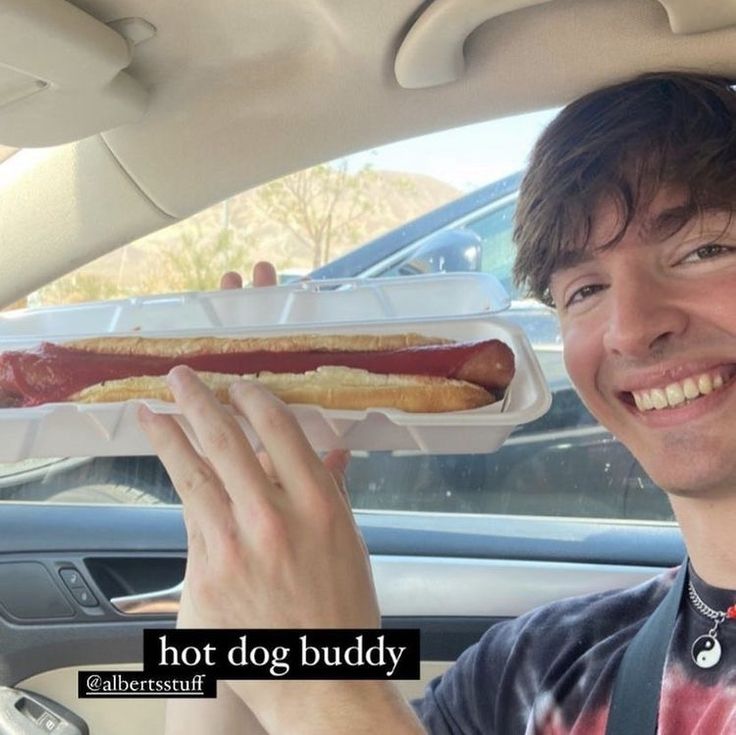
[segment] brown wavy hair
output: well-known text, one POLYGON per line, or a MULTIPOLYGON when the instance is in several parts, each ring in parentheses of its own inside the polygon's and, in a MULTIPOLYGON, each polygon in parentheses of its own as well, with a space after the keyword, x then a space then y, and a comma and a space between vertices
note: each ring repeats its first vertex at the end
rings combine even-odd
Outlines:
POLYGON ((731 80, 715 76, 674 72, 652 73, 590 93, 565 107, 539 138, 531 154, 529 167, 521 185, 516 213, 514 237, 518 250, 513 272, 516 283, 534 297, 552 305, 548 287, 553 273, 571 261, 571 256, 587 246, 594 212, 602 199, 610 197, 619 210, 619 225, 616 235, 601 248, 614 247, 621 239, 639 210, 646 209, 662 186, 674 185, 687 192, 685 202, 672 219, 664 236, 671 236, 701 210, 715 208, 733 213, 736 208, 736 94, 731 80))

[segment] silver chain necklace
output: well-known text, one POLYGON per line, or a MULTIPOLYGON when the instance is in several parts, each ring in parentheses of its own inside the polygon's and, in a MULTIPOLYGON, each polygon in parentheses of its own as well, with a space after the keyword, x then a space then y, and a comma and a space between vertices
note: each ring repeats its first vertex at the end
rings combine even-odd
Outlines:
POLYGON ((720 625, 727 619, 736 619, 736 605, 731 607, 726 611, 717 611, 710 607, 700 598, 691 581, 687 585, 689 598, 694 607, 699 613, 713 621, 714 625, 707 634, 698 637, 694 642, 691 649, 691 656, 695 664, 701 668, 708 669, 717 665, 722 658, 722 647, 717 637, 720 625))

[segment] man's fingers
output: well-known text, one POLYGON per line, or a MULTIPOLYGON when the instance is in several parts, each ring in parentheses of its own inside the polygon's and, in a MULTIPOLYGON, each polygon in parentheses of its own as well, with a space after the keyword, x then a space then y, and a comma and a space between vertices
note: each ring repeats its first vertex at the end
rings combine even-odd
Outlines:
POLYGON ((233 417, 201 381, 192 370, 184 366, 176 366, 169 374, 167 380, 179 407, 189 423, 205 455, 231 499, 235 500, 246 491, 252 496, 271 496, 272 488, 249 442, 233 417))
POLYGON ((205 460, 198 455, 181 428, 172 416, 152 413, 146 406, 141 406, 138 412, 139 421, 153 448, 161 460, 183 503, 185 521, 190 542, 199 543, 203 534, 217 536, 226 525, 230 514, 229 501, 220 481, 205 460), (189 519, 196 519, 194 526, 189 519))
POLYGON ((233 289, 238 289, 243 287, 243 280, 241 275, 234 271, 229 271, 222 276, 220 282, 220 289, 226 290, 233 289))
MULTIPOLYGON (((350 458, 350 452, 346 450, 332 450, 323 457, 322 461, 325 468, 333 478, 336 487, 349 505, 349 498, 347 492, 345 480, 345 474, 350 458)), ((276 469, 269 455, 264 451, 258 451, 257 457, 265 473, 274 484, 279 484, 280 482, 276 469)))
POLYGON ((206 563, 207 557, 207 551, 205 538, 197 521, 188 508, 183 506, 183 515, 187 536, 188 560, 200 560, 206 563))
POLYGON ((349 464, 351 457, 349 450, 336 449, 329 452, 323 457, 323 464, 335 477, 339 476, 343 478, 349 464))
MULTIPOLYGON (((252 273, 252 282, 254 287, 264 287, 277 285, 278 281, 277 271, 274 265, 267 261, 259 261, 254 265, 252 273)), ((226 290, 233 289, 238 289, 243 287, 243 279, 240 273, 233 271, 224 273, 220 280, 220 289, 226 290)))
POLYGON ((255 264, 253 268, 252 277, 253 286, 258 287, 276 286, 278 282, 276 269, 273 264, 267 261, 260 261, 255 264))
POLYGON ((321 486, 320 482, 328 479, 329 474, 307 440, 291 410, 282 402, 261 386, 254 382, 240 381, 232 385, 230 391, 231 401, 248 420, 259 437, 282 486, 287 491, 299 494, 307 493, 316 486, 321 486))
POLYGON ((332 476, 340 493, 350 507, 350 503, 345 480, 345 475, 351 456, 349 451, 345 450, 331 450, 322 460, 325 467, 332 476))
POLYGON ((257 457, 266 476, 275 484, 279 484, 278 476, 271 460, 267 452, 260 450, 262 451, 257 452, 257 457))

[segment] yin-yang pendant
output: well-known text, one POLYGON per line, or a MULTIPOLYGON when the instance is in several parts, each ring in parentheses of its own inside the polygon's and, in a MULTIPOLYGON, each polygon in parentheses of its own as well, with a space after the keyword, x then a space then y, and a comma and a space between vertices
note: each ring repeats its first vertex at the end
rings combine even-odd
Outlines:
POLYGON ((722 651, 721 645, 715 636, 711 634, 707 634, 699 637, 694 641, 691 651, 691 655, 694 662, 697 666, 704 669, 708 669, 717 665, 721 659, 722 651))

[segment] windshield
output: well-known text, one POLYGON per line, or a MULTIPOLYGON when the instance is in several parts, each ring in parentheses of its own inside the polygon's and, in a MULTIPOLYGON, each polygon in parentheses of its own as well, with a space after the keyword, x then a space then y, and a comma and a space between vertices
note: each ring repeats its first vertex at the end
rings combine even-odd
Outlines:
POLYGON ((0 164, 2 164, 5 160, 9 158, 16 153, 19 149, 7 146, 0 145, 0 164))
MULTIPOLYGON (((396 455, 389 452, 354 452, 348 473, 348 486, 354 508, 376 511, 506 514, 617 519, 671 520, 669 505, 628 451, 595 421, 573 391, 564 365, 556 316, 552 310, 515 292, 511 276, 514 254, 512 235, 518 185, 531 145, 556 111, 545 111, 412 139, 312 167, 231 198, 188 219, 114 251, 27 296, 26 305, 31 308, 161 293, 217 289, 221 274, 234 269, 248 276, 255 261, 268 260, 276 265, 282 282, 306 277, 383 277, 466 270, 494 275, 515 298, 505 317, 526 332, 553 393, 552 409, 542 418, 518 428, 499 451, 486 455, 396 455)), ((179 502, 167 475, 155 457, 102 457, 31 460, 0 466, 0 499, 51 502, 163 504, 179 502)))

